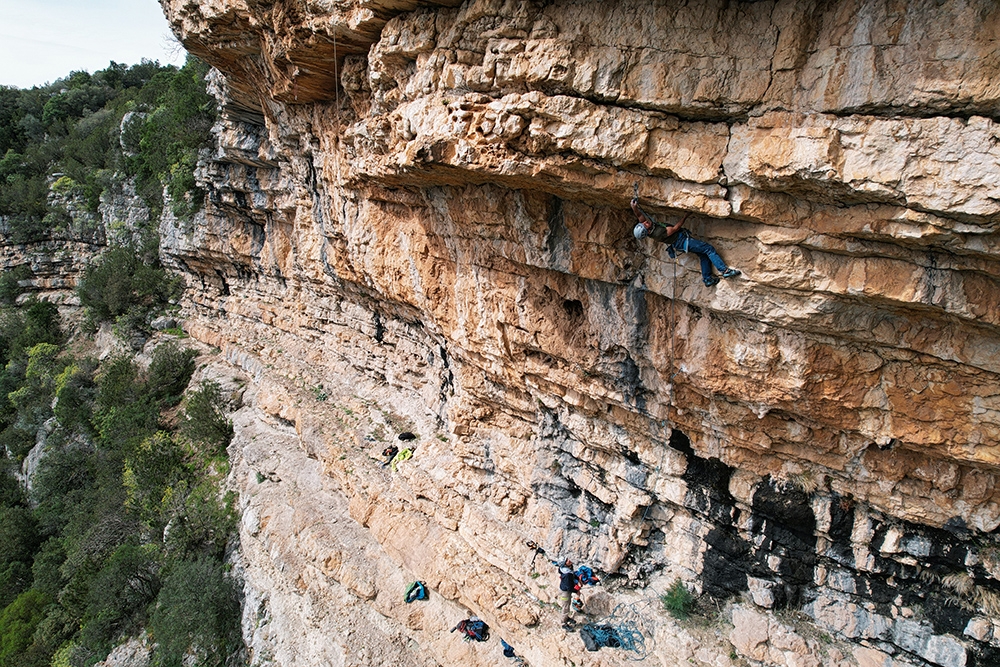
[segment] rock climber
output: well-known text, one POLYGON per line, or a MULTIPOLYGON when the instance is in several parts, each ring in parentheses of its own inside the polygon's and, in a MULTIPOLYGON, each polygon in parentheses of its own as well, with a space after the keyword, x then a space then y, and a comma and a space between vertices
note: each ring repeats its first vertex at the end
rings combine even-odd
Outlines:
POLYGON ((631 201, 631 207, 638 221, 633 230, 636 239, 641 240, 649 236, 667 245, 670 256, 674 258, 675 252, 693 252, 699 256, 703 281, 706 286, 712 287, 720 281, 713 273, 712 266, 719 270, 723 278, 735 278, 742 273, 737 269, 728 267, 712 245, 694 238, 682 227, 688 215, 685 215, 677 224, 670 226, 653 222, 639 207, 638 198, 634 197, 631 201))
POLYGON ((570 629, 574 622, 572 616, 572 602, 573 594, 580 589, 578 578, 573 568, 573 563, 568 557, 562 561, 551 561, 553 565, 557 566, 560 579, 560 599, 563 614, 562 623, 565 628, 570 629))

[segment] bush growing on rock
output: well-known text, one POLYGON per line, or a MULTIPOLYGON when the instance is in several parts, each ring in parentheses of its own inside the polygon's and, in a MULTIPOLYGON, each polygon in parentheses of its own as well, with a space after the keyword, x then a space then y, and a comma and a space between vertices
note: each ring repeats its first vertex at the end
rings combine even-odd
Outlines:
POLYGON ((102 257, 85 271, 77 290, 82 304, 92 322, 119 321, 123 335, 133 331, 148 333, 149 329, 148 320, 152 314, 163 309, 170 300, 178 296, 182 288, 179 279, 171 277, 159 263, 155 245, 148 244, 143 249, 130 246, 116 246, 109 249, 102 257))
POLYGON ((223 412, 224 402, 220 385, 213 381, 203 381, 198 389, 190 392, 186 400, 179 431, 189 439, 207 445, 212 455, 224 454, 234 434, 232 423, 223 412))
POLYGON ((661 598, 664 608, 673 616, 678 619, 683 620, 688 618, 693 610, 695 602, 694 596, 680 578, 676 578, 668 590, 661 598))
POLYGON ((195 369, 195 358, 198 353, 192 349, 183 349, 173 342, 168 342, 158 346, 155 351, 148 371, 147 390, 150 395, 168 405, 175 405, 180 401, 181 395, 187 386, 195 369))
POLYGON ((232 582, 225 574, 221 563, 210 559, 201 558, 178 562, 167 576, 151 617, 150 626, 157 644, 152 663, 158 667, 180 667, 185 654, 191 649, 197 657, 197 664, 212 667, 224 665, 240 641, 239 627, 240 609, 238 593, 232 582))
POLYGON ((0 613, 0 667, 18 667, 22 657, 32 642, 32 637, 37 627, 45 617, 44 609, 50 602, 47 596, 36 590, 28 590, 20 595, 0 613))
POLYGON ((26 264, 22 264, 12 268, 5 269, 0 277, 0 304, 9 305, 13 305, 24 290, 20 285, 21 282, 28 279, 32 276, 31 268, 26 264))

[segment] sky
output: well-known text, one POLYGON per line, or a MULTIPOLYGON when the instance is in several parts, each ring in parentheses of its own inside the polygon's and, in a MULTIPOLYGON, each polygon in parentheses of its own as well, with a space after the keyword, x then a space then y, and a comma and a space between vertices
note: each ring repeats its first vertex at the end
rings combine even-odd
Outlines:
POLYGON ((66 76, 72 71, 85 70, 91 73, 108 67, 111 60, 131 66, 145 58, 165 64, 184 64, 184 50, 173 36, 157 0, 0 0, 0 84, 25 88, 45 84, 66 76))

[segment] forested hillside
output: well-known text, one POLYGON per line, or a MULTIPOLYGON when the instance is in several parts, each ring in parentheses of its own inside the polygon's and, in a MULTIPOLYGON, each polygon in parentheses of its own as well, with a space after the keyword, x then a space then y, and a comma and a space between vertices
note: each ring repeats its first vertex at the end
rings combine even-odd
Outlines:
POLYGON ((109 246, 86 269, 76 288, 84 315, 65 322, 58 307, 33 291, 31 261, 10 264, 0 278, 0 418, 0 667, 87 666, 103 659, 118 642, 148 633, 156 665, 179 665, 184 654, 196 657, 198 665, 221 664, 239 652, 239 598, 224 561, 236 528, 232 497, 220 494, 220 482, 229 469, 225 449, 232 435, 220 386, 209 381, 187 388, 197 363, 179 328, 158 334, 148 367, 123 351, 98 360, 88 338, 100 326, 110 326, 130 351, 142 346, 152 332, 150 322, 177 301, 182 285, 158 264, 156 222, 167 200, 178 217, 190 216, 202 203, 193 174, 199 151, 207 146, 215 114, 215 102, 205 91, 206 66, 193 58, 181 69, 145 62, 131 67, 115 64, 94 74, 75 72, 53 84, 28 90, 0 88, 0 230, 5 246, 72 238, 109 246), (142 226, 108 233, 123 222, 101 211, 102 201, 123 188, 131 189, 148 213, 142 226))
POLYGON ((81 212, 98 213, 102 194, 124 179, 134 179, 139 193, 155 215, 163 206, 163 184, 167 187, 178 215, 188 214, 199 206, 201 194, 194 184, 193 172, 199 147, 206 146, 215 115, 215 100, 205 92, 206 65, 192 58, 182 69, 147 61, 131 67, 115 64, 94 74, 75 72, 51 84, 30 89, 0 88, 0 213, 4 233, 11 242, 20 243, 73 234, 100 235, 99 218, 93 216, 91 228, 77 229, 65 202, 79 203, 81 212))

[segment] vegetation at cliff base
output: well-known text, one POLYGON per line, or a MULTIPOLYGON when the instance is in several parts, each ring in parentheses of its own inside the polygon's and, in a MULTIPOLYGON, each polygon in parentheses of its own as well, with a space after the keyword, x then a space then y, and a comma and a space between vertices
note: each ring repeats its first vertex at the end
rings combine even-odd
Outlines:
POLYGON ((5 445, 0 474, 0 667, 44 667, 57 664, 85 667, 103 659, 115 644, 148 630, 155 645, 153 665, 178 667, 187 656, 195 656, 199 665, 222 665, 239 652, 240 597, 227 571, 226 555, 237 528, 233 494, 220 495, 221 480, 228 470, 224 451, 232 436, 220 385, 207 382, 183 394, 195 369, 194 353, 171 342, 157 346, 147 369, 142 370, 130 356, 118 355, 101 362, 72 356, 65 347, 57 309, 44 300, 0 310, 0 430, 5 445), (31 476, 30 491, 15 477, 22 462, 37 447, 44 452, 31 476))
MULTIPOLYGON (((0 667, 88 667, 104 659, 114 646, 134 636, 147 637, 153 647, 152 667, 221 666, 241 657, 239 590, 226 563, 237 533, 234 496, 221 491, 228 468, 226 449, 233 435, 222 387, 209 381, 189 389, 197 354, 174 341, 159 344, 144 367, 129 353, 98 360, 77 354, 55 305, 24 293, 32 268, 26 263, 0 274, 0 667)), ((84 333, 110 321, 122 339, 142 346, 150 332, 150 321, 178 299, 183 285, 159 263, 157 227, 161 213, 190 217, 203 203, 193 175, 199 152, 209 145, 216 105, 205 89, 206 64, 190 58, 182 69, 147 61, 131 67, 115 64, 92 75, 78 71, 52 84, 25 90, 0 87, 0 240, 11 243, 72 239, 111 245, 83 271, 76 291, 85 312, 84 333), (150 215, 134 215, 136 199, 136 193, 150 215)))
POLYGON ((100 322, 114 322, 122 338, 128 338, 130 333, 148 333, 150 319, 181 294, 182 284, 180 279, 169 275, 159 262, 158 247, 153 241, 140 247, 130 244, 113 246, 85 270, 77 290, 81 302, 87 313, 87 330, 93 330, 100 322))

